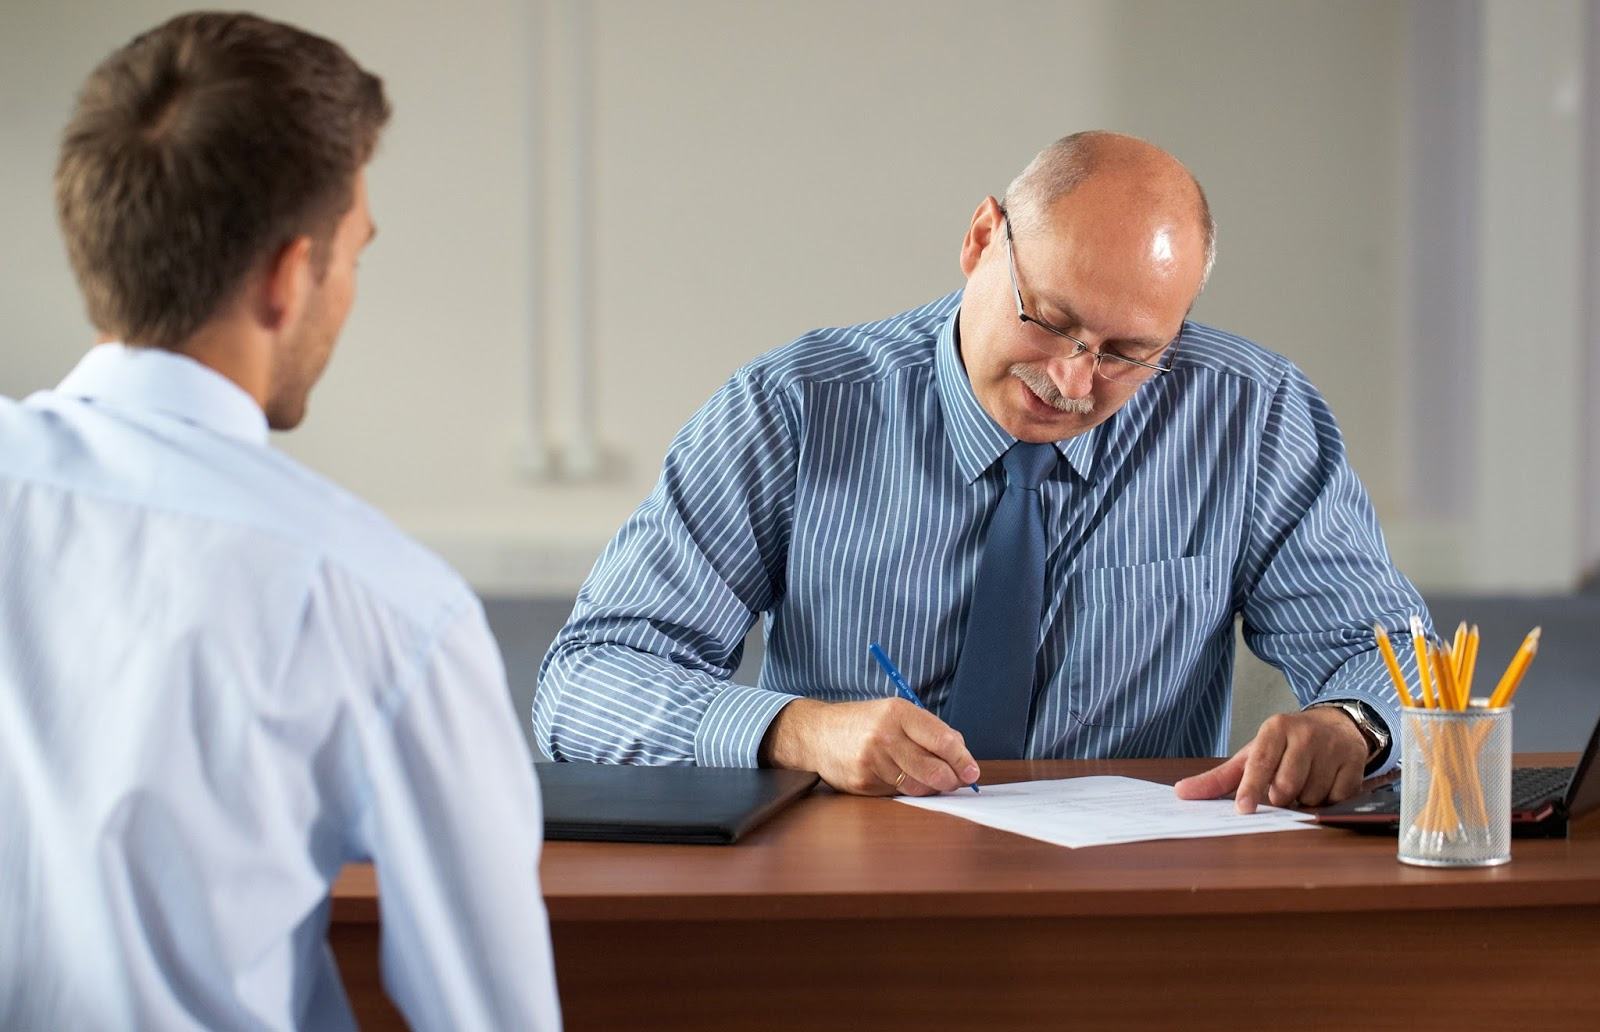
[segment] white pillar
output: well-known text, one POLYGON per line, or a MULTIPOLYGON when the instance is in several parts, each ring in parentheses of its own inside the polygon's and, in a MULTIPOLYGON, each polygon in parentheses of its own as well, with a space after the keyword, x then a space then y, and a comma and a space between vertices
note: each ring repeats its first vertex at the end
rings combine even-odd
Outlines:
POLYGON ((1477 392, 1461 402, 1475 407, 1475 436, 1460 445, 1475 448, 1478 464, 1473 553, 1465 559, 1480 587, 1516 590, 1556 590, 1572 586, 1580 568, 1580 525, 1588 423, 1583 408, 1586 370, 1582 324, 1587 268, 1584 256, 1583 55, 1586 35, 1585 0, 1487 0, 1484 8, 1478 280, 1479 356, 1477 392))

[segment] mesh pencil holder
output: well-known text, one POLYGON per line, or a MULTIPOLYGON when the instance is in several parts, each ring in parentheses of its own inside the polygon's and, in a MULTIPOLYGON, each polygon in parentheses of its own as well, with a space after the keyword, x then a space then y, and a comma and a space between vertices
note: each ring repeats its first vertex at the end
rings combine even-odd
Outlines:
POLYGON ((1455 709, 1403 709, 1404 744, 1398 859, 1404 863, 1436 867, 1472 867, 1502 865, 1510 860, 1510 794, 1512 743, 1512 707, 1455 709))

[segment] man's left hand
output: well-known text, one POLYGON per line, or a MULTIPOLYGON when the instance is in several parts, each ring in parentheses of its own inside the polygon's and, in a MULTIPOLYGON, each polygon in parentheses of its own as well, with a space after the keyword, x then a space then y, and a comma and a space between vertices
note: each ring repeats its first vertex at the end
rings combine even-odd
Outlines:
POLYGON ((1337 708, 1321 707, 1273 716, 1265 721, 1254 738, 1229 760, 1203 773, 1176 782, 1175 790, 1182 799, 1211 799, 1234 792, 1238 812, 1251 814, 1262 801, 1275 806, 1315 806, 1344 800, 1355 794, 1362 782, 1368 749, 1365 738, 1350 717, 1337 708))

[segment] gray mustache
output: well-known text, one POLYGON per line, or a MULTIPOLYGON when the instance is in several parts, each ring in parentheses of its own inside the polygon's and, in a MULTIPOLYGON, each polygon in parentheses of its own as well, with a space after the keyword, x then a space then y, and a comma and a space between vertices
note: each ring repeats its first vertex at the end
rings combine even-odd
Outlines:
POLYGON ((1008 371, 1023 382, 1041 401, 1059 411, 1070 414, 1089 414, 1093 409, 1093 397, 1089 396, 1074 399, 1065 397, 1042 371, 1030 365, 1020 363, 1012 366, 1008 371))

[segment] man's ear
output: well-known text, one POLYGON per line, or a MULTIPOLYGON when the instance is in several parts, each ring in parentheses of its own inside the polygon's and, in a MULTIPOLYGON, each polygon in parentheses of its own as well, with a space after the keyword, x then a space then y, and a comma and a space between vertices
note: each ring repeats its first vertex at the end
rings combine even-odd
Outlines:
POLYGON ((293 324, 299 317, 313 283, 310 265, 312 242, 310 236, 300 235, 285 244, 265 263, 259 283, 255 307, 256 318, 264 330, 275 332, 293 324))
POLYGON ((961 247, 960 264, 965 277, 970 278, 985 250, 993 244, 1000 242, 1002 210, 999 202, 992 195, 984 199, 976 209, 961 247))

